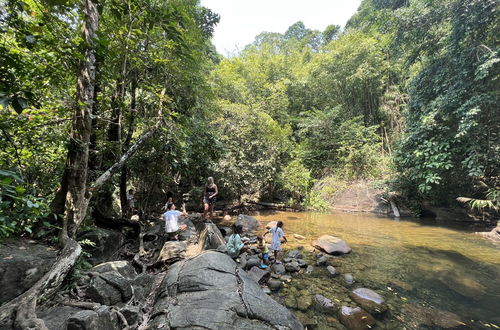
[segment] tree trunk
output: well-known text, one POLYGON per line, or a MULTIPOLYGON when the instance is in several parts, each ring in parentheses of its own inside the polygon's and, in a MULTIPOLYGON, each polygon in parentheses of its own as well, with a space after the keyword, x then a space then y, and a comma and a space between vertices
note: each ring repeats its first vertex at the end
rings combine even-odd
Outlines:
MULTIPOLYGON (((132 74, 132 79, 130 92, 131 96, 130 114, 129 123, 129 127, 127 135, 123 144, 122 152, 124 152, 128 149, 131 142, 132 137, 135 130, 135 119, 137 111, 136 99, 137 79, 137 75, 135 71, 132 74)), ((126 164, 122 168, 120 178, 120 199, 122 212, 122 216, 125 216, 128 208, 126 195, 127 193, 127 174, 128 170, 126 164)))
POLYGON ((97 37, 96 33, 98 28, 98 13, 96 4, 91 0, 84 0, 84 22, 82 30, 83 39, 86 45, 84 52, 84 58, 80 63, 77 79, 76 100, 77 104, 75 113, 72 122, 72 127, 68 149, 67 170, 68 168, 68 191, 66 196, 65 211, 61 233, 60 242, 64 247, 69 237, 74 237, 79 226, 84 219, 86 214, 89 199, 86 195, 87 189, 88 159, 90 138, 92 126, 91 118, 91 114, 94 97, 95 69, 95 41, 97 37))

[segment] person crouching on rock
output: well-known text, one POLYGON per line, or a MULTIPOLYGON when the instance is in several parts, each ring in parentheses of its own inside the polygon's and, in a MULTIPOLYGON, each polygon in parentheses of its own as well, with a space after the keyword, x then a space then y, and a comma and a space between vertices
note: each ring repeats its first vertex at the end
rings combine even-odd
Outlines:
POLYGON ((227 252, 233 259, 237 258, 240 254, 247 250, 248 248, 242 241, 241 236, 240 236, 243 231, 243 226, 241 225, 235 225, 233 229, 233 233, 229 238, 227 244, 226 243, 227 252))
POLYGON ((262 263, 261 267, 262 269, 266 269, 269 261, 269 249, 267 245, 264 240, 263 236, 259 236, 257 237, 258 243, 258 248, 261 250, 263 263, 262 263))
POLYGON ((187 214, 184 202, 182 205, 182 212, 178 211, 174 203, 169 203, 167 206, 167 211, 162 215, 165 220, 165 230, 168 240, 178 240, 178 234, 186 229, 186 225, 179 226, 178 222, 180 216, 186 216, 187 214))
POLYGON ((284 232, 282 228, 283 227, 283 223, 282 221, 278 221, 276 227, 272 227, 269 231, 272 235, 272 239, 270 249, 274 251, 275 263, 279 264, 281 263, 280 259, 281 247, 281 238, 283 238, 285 244, 287 240, 284 234, 284 232))

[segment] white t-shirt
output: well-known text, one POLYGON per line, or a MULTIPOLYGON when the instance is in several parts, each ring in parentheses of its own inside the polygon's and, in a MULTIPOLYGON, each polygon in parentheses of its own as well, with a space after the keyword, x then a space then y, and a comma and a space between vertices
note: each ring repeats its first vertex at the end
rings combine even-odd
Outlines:
POLYGON ((163 214, 163 218, 164 218, 166 222, 165 225, 165 231, 168 233, 176 232, 179 228, 178 221, 182 213, 180 211, 176 210, 169 210, 163 214))
POLYGON ((281 239, 284 235, 284 231, 279 227, 273 227, 269 230, 271 234, 272 232, 272 239, 270 249, 279 251, 280 249, 281 251, 281 239))
POLYGON ((134 208, 135 204, 135 196, 133 194, 127 193, 126 196, 129 206, 129 207, 134 208))

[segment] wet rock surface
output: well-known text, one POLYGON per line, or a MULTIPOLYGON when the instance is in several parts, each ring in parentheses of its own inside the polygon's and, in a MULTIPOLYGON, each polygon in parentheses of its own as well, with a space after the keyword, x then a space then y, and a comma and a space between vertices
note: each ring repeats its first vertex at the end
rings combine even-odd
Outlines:
POLYGON ((387 306, 383 297, 376 292, 370 289, 366 288, 359 288, 354 290, 353 290, 350 296, 354 301, 367 311, 374 314, 379 314, 387 311, 387 306))
POLYGON ((324 235, 313 241, 312 245, 316 248, 328 254, 333 255, 341 255, 350 253, 352 250, 347 244, 346 242, 339 238, 329 235, 324 235))
POLYGON ((346 326, 350 330, 356 330, 369 329, 373 327, 377 321, 373 318, 370 314, 358 307, 353 308, 345 306, 342 306, 339 315, 340 320, 342 324, 346 326))
POLYGON ((157 328, 161 325, 165 325, 171 328, 189 328, 232 329, 239 328, 262 329, 278 328, 287 329, 304 329, 300 323, 291 312, 264 293, 258 284, 253 281, 247 274, 237 267, 236 263, 227 255, 217 252, 207 251, 195 257, 181 261, 173 265, 166 275, 156 299, 152 318, 149 323, 149 328, 157 328))

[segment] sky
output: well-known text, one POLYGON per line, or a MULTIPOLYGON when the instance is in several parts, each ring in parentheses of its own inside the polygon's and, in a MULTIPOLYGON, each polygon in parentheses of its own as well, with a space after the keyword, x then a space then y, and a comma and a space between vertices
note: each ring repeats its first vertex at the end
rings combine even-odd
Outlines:
POLYGON ((220 15, 221 19, 215 30, 213 41, 219 53, 226 56, 233 54, 242 49, 248 44, 253 42, 255 37, 263 31, 284 33, 291 24, 302 20, 307 28, 323 31, 328 25, 333 24, 344 26, 349 19, 356 11, 362 0, 201 0, 201 5, 210 9, 220 15))

